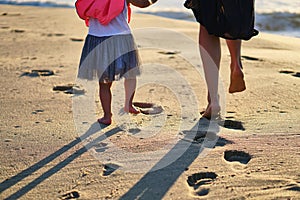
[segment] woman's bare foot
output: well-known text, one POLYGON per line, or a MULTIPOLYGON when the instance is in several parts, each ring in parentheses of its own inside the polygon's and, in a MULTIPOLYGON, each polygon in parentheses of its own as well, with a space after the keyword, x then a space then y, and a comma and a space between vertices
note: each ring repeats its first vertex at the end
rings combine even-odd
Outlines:
POLYGON ((240 66, 235 66, 237 67, 231 66, 230 84, 229 89, 229 93, 233 93, 240 92, 244 91, 246 89, 246 85, 244 79, 244 74, 243 74, 241 62, 240 61, 240 66))
POLYGON ((219 105, 215 105, 209 104, 208 105, 205 111, 200 113, 203 113, 202 116, 203 117, 209 120, 220 119, 221 117, 220 110, 221 110, 219 105))
POLYGON ((233 72, 231 75, 230 81, 229 92, 230 93, 242 92, 242 91, 246 90, 246 84, 245 86, 244 76, 242 72, 233 72))
POLYGON ((104 118, 101 118, 97 120, 98 122, 98 123, 106 125, 110 125, 112 122, 111 118, 107 118, 103 117, 104 118))
POLYGON ((124 111, 128 113, 134 114, 138 114, 141 112, 139 110, 132 106, 129 106, 129 108, 125 108, 124 106, 124 111))

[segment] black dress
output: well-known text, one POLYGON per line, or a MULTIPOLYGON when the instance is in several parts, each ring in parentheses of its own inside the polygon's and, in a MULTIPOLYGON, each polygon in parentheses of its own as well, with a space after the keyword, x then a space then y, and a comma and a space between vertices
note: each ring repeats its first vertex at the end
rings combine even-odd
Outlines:
POLYGON ((192 9, 195 17, 198 22, 207 29, 208 33, 220 37, 233 40, 238 39, 248 40, 259 33, 254 27, 254 21, 255 17, 254 8, 254 0, 186 0, 184 6, 189 9, 192 9))

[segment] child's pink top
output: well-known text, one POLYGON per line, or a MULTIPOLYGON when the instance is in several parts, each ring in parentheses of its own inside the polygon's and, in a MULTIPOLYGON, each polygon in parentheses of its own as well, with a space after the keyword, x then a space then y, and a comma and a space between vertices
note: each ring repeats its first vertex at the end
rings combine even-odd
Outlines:
MULTIPOLYGON (((124 7, 125 0, 77 0, 75 4, 76 9, 77 13, 81 19, 85 20, 87 27, 88 25, 89 18, 93 18, 98 19, 101 24, 105 25, 109 24, 109 22, 117 16, 123 11, 124 7)), ((131 15, 129 4, 128 5, 128 14, 129 18, 128 18, 130 21, 130 13, 131 15)))

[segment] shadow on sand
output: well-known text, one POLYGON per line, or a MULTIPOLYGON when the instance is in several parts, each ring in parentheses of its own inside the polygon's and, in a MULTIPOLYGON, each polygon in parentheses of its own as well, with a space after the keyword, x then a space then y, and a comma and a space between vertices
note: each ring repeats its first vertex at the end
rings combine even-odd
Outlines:
MULTIPOLYGON (((189 131, 197 131, 194 141, 190 145, 184 153, 175 161, 169 165, 164 168, 154 171, 151 170, 142 177, 127 193, 123 195, 120 199, 124 200, 139 199, 162 199, 183 172, 187 170, 192 163, 199 155, 204 149, 207 145, 202 145, 205 141, 205 139, 212 139, 210 140, 213 144, 212 149, 216 146, 224 146, 227 144, 232 142, 225 139, 217 136, 218 131, 215 133, 208 130, 210 125, 208 120, 201 118, 194 128, 189 131)), ((181 140, 151 169, 155 169, 157 165, 158 166, 168 160, 169 154, 172 155, 172 151, 176 151, 178 145, 179 149, 181 142, 185 142, 188 138, 188 136, 181 140)), ((184 131, 185 133, 190 132, 188 131, 184 131)))
POLYGON ((242 122, 240 121, 227 119, 221 124, 222 123, 218 124, 223 127, 228 129, 239 130, 245 131, 246 129, 244 127, 242 122))
MULTIPOLYGON (((80 144, 82 140, 87 138, 101 130, 101 127, 97 121, 96 123, 92 124, 88 131, 80 138, 78 138, 61 148, 52 154, 26 169, 14 176, 4 181, 0 184, 0 193, 1 193, 11 187, 40 169, 60 156, 70 150, 75 146, 80 144)), ((39 184, 48 178, 53 175, 86 152, 91 148, 92 148, 94 144, 98 143, 113 135, 121 131, 119 128, 115 128, 105 133, 81 148, 53 167, 29 183, 8 197, 4 198, 7 200, 14 200, 20 198, 39 184)))
MULTIPOLYGON (((161 199, 166 193, 178 178, 190 165, 199 155, 206 146, 202 145, 204 140, 192 141, 191 140, 190 145, 184 153, 174 162, 164 168, 154 171, 151 170, 147 173, 126 193, 119 199, 161 199)), ((6 198, 8 200, 12 200, 20 198, 34 188, 39 184, 56 173, 63 168, 89 150, 96 144, 121 131, 119 128, 113 128, 86 144, 74 153, 39 176, 6 198)), ((97 122, 93 124, 85 134, 69 143, 50 155, 33 165, 12 177, 3 181, 0 185, 0 193, 15 185, 19 182, 28 177, 51 162, 77 145, 82 145, 81 141, 88 138, 102 129, 97 122)), ((206 126, 209 127, 209 121, 200 119, 199 121, 191 131, 197 131, 196 137, 197 135, 201 135, 200 139, 207 138, 205 132, 206 126)), ((175 153, 178 146, 179 148, 182 144, 187 142, 188 136, 186 136, 175 145, 154 167, 159 165, 167 160, 169 156, 175 153)), ((219 138, 216 133, 209 132, 210 136, 215 139, 213 147, 216 146, 223 146, 230 142, 223 138, 219 138)))

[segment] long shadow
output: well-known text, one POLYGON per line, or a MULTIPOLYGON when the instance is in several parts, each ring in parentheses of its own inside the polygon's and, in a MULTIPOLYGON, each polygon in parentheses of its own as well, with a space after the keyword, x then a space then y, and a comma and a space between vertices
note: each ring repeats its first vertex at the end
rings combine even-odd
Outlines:
MULTIPOLYGON (((202 149, 200 149, 198 145, 191 145, 180 158, 175 161, 175 162, 164 168, 156 171, 151 171, 144 175, 141 180, 140 180, 124 195, 120 199, 126 200, 137 199, 151 199, 155 200, 162 199, 167 192, 174 183, 178 178, 190 165, 197 157, 201 153, 202 149)), ((157 164, 158 166, 160 162, 164 162, 164 158, 157 164)), ((168 155, 165 156, 168 157, 168 155)))
MULTIPOLYGON (((42 182, 63 168, 71 162, 93 147, 97 143, 104 140, 109 137, 121 131, 119 128, 115 128, 98 137, 78 150, 73 154, 68 157, 64 160, 53 167, 23 187, 5 199, 12 200, 17 199, 21 197, 42 182)), ((12 177, 2 182, 0 192, 2 192, 16 184, 23 179, 29 176, 33 173, 52 161, 56 158, 60 156, 61 154, 66 152, 78 144, 83 140, 96 133, 101 130, 101 126, 97 122, 92 125, 89 129, 82 137, 75 140, 66 145, 54 153, 35 164, 27 169, 12 177)))
MULTIPOLYGON (((200 154, 204 148, 198 143, 190 142, 190 145, 184 153, 175 161, 163 169, 157 170, 151 170, 132 188, 124 195, 120 199, 161 199, 178 178, 200 154)), ((94 139, 61 162, 54 166, 38 177, 5 199, 10 200, 18 199, 34 188, 39 184, 66 166, 80 156, 88 151, 96 144, 121 131, 119 128, 115 128, 94 139)), ((16 184, 23 179, 29 176, 34 172, 41 168, 73 147, 81 142, 81 140, 85 139, 101 130, 101 128, 98 123, 94 123, 82 137, 71 142, 54 153, 25 170, 1 183, 1 192, 2 192, 16 184)), ((187 135, 174 146, 153 168, 154 169, 170 160, 170 156, 174 156, 182 145, 186 145, 187 140, 191 139, 187 135)), ((195 128, 199 130, 201 125, 201 132, 203 132, 203 123, 197 123, 195 128)), ((220 145, 225 145, 223 140, 220 145)), ((218 141, 214 143, 218 145, 218 141)), ((194 127, 192 130, 195 131, 194 127)))
MULTIPOLYGON (((183 172, 186 171, 191 164, 199 155, 204 149, 202 144, 200 143, 191 142, 189 147, 187 149, 178 159, 166 167, 158 170, 154 170, 163 163, 168 162, 170 157, 176 153, 177 149, 181 147, 188 139, 189 141, 189 136, 186 136, 176 144, 159 162, 134 185, 127 193, 123 195, 120 199, 125 200, 140 199, 144 199, 146 200, 151 199, 155 200, 162 199, 167 192, 176 181, 183 172)), ((198 129, 203 134, 203 120, 200 119, 199 123, 195 127, 198 133, 198 129)), ((217 145, 224 146, 224 138, 219 143, 219 138, 215 132, 216 136, 216 141, 212 141, 217 145)), ((210 127, 208 123, 206 128, 210 127)), ((193 129, 189 131, 195 131, 194 127, 193 129)), ((211 134, 213 132, 208 132, 211 134)))
POLYGON ((34 172, 38 170, 58 157, 62 154, 66 152, 81 142, 81 138, 85 139, 89 137, 91 135, 99 131, 99 124, 98 127, 96 123, 94 123, 86 134, 85 134, 80 138, 78 138, 75 140, 64 146, 52 154, 33 165, 14 176, 8 179, 7 179, 0 184, 0 193, 11 187, 20 181, 34 173, 34 172))

